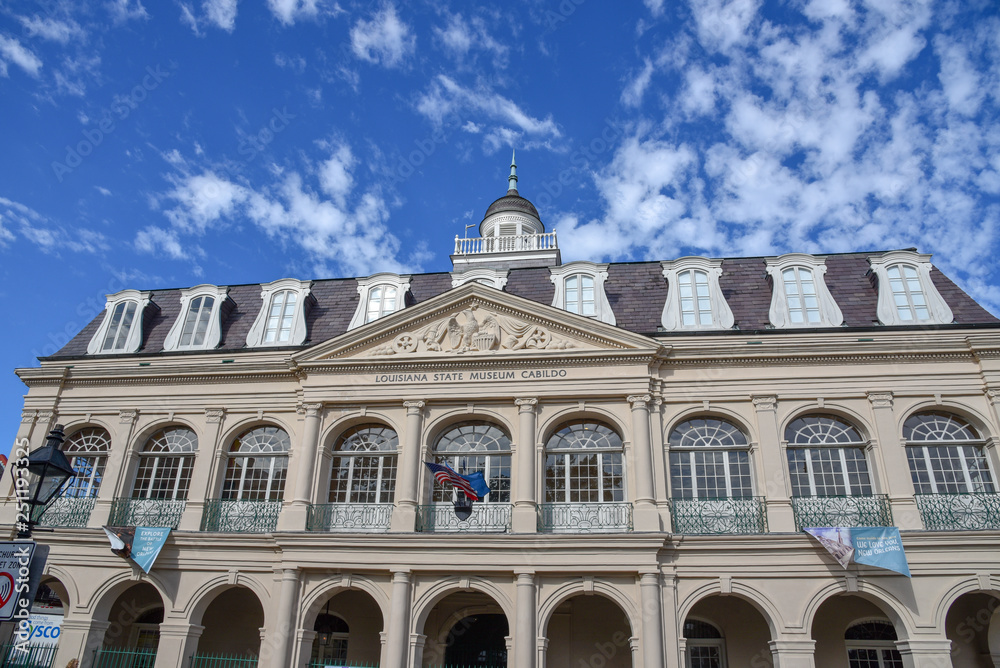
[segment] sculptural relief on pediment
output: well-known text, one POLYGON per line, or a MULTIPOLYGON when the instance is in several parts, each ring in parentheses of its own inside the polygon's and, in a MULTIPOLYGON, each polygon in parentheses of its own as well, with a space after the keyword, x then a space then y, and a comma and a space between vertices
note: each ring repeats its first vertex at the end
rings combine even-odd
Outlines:
POLYGON ((555 336, 549 328, 526 322, 474 304, 448 316, 412 331, 400 333, 389 343, 375 347, 368 354, 373 357, 427 353, 455 354, 526 350, 564 350, 577 347, 575 342, 555 336))

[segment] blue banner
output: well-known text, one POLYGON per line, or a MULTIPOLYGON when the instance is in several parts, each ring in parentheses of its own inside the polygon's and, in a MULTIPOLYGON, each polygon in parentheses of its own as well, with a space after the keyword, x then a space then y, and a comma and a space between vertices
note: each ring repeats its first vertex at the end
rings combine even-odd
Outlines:
POLYGON ((852 529, 852 540, 855 548, 854 559, 855 563, 870 565, 894 571, 910 577, 910 573, 904 552, 898 528, 894 527, 863 527, 852 529))
POLYGON ((170 528, 156 527, 136 527, 130 558, 148 574, 170 533, 170 528))

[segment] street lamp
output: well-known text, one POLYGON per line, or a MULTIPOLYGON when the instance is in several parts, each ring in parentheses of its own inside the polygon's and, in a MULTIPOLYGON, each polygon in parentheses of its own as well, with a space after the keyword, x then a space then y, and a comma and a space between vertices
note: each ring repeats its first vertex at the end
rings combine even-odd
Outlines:
POLYGON ((57 497, 64 486, 76 473, 60 447, 64 440, 63 426, 58 424, 48 433, 46 445, 28 454, 28 464, 25 473, 28 482, 26 495, 21 500, 29 506, 27 521, 18 533, 18 538, 23 539, 30 538, 32 528, 35 524, 35 507, 46 507, 53 499, 57 497))

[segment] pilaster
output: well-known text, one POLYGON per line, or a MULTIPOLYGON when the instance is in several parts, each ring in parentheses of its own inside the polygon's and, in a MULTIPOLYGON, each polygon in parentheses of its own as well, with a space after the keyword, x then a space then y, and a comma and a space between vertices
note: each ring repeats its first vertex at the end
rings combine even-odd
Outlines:
POLYGON ((225 464, 225 449, 219 447, 225 416, 225 408, 204 408, 204 428, 205 443, 199 443, 199 452, 195 457, 188 497, 182 517, 178 525, 178 530, 199 531, 206 499, 214 497, 211 487, 214 471, 225 464))
POLYGON ((771 651, 774 662, 774 668, 815 668, 815 640, 802 638, 804 639, 782 639, 769 641, 768 645, 771 651))
POLYGON ((876 455, 881 463, 880 468, 883 475, 884 492, 888 494, 892 506, 893 520, 900 529, 922 529, 923 525, 914 495, 914 489, 904 446, 898 437, 895 417, 893 409, 893 393, 886 391, 869 391, 867 395, 871 408, 878 444, 876 455))
POLYGON ((302 438, 298 448, 293 453, 296 463, 294 485, 291 490, 286 490, 286 496, 292 496, 291 503, 284 506, 278 519, 278 531, 302 531, 306 530, 309 507, 313 496, 312 488, 315 464, 318 452, 323 403, 310 403, 299 406, 299 411, 303 416, 304 424, 302 438))
POLYGON ((758 493, 764 493, 767 510, 768 528, 769 532, 795 532, 795 522, 786 480, 784 456, 781 446, 781 439, 778 428, 776 411, 777 397, 773 395, 758 395, 751 398, 756 411, 758 431, 760 439, 759 450, 763 468, 768 477, 761 482, 765 488, 758 493))
POLYGON ((196 652, 199 640, 204 630, 204 626, 190 624, 183 620, 174 620, 167 618, 159 626, 159 637, 154 668, 186 668, 190 657, 196 652))
POLYGON ((416 528, 417 495, 418 489, 423 409, 426 403, 422 401, 406 401, 402 403, 406 410, 405 430, 400 442, 399 465, 395 492, 396 501, 391 520, 391 532, 414 532, 416 528))
POLYGON ((537 466, 536 443, 536 407, 538 402, 537 398, 518 398, 514 402, 518 409, 519 417, 519 429, 516 456, 517 461, 516 468, 517 473, 514 504, 512 516, 512 529, 514 533, 535 533, 537 529, 537 506, 536 473, 537 466))
POLYGON ((952 664, 951 657, 952 641, 944 638, 923 639, 919 638, 896 641, 896 646, 901 656, 905 668, 950 668, 952 664))
POLYGON ((634 527, 636 531, 661 531, 659 515, 656 508, 653 490, 653 472, 649 412, 648 405, 652 398, 649 394, 628 396, 627 400, 631 406, 633 439, 635 492, 634 527))

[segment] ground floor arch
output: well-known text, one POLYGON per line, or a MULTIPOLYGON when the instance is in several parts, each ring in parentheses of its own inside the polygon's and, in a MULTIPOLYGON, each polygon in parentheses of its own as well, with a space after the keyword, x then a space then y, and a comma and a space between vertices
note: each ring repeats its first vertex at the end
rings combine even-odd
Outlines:
POLYGON ((893 623, 888 606, 884 609, 870 598, 855 594, 844 593, 829 597, 818 607, 811 628, 811 636, 815 641, 815 668, 897 668, 902 665, 902 659, 897 647, 897 640, 906 637, 905 631, 893 623))
POLYGON ((953 601, 948 610, 945 623, 945 630, 947 637, 951 642, 951 655, 953 668, 993 668, 1000 663, 1000 598, 994 593, 977 591, 963 594, 953 601))
POLYGON ((221 588, 205 607, 200 622, 203 630, 197 644, 197 655, 216 655, 259 656, 261 647, 261 631, 265 626, 264 609, 256 594, 247 587, 239 586, 221 588))
POLYGON ((770 665, 773 659, 770 644, 772 638, 769 624, 761 612, 750 602, 738 596, 717 594, 704 597, 694 604, 683 622, 679 641, 682 667, 693 668, 754 668, 764 665, 770 665))
POLYGON ((502 607, 488 594, 477 591, 459 591, 447 595, 440 599, 427 614, 423 629, 424 645, 421 666, 454 665, 463 665, 487 668, 502 668, 508 666, 508 655, 511 647, 510 624, 502 607))
POLYGON ((381 608, 369 593, 355 589, 348 589, 332 593, 326 599, 311 625, 311 629, 314 633, 309 651, 309 664, 378 664, 381 659, 382 645, 381 635, 384 629, 384 622, 381 608))
POLYGON ((152 584, 141 582, 128 587, 117 596, 109 609, 106 628, 101 645, 101 652, 132 652, 147 655, 155 655, 160 642, 160 626, 164 618, 164 602, 158 590, 152 584))
POLYGON ((544 630, 546 640, 545 665, 549 668, 564 668, 581 666, 600 666, 604 668, 630 668, 633 664, 633 652, 637 645, 633 642, 635 634, 632 629, 627 614, 615 601, 599 594, 582 593, 570 597, 560 603, 553 611, 544 630))

